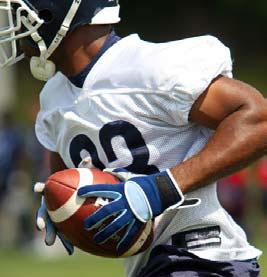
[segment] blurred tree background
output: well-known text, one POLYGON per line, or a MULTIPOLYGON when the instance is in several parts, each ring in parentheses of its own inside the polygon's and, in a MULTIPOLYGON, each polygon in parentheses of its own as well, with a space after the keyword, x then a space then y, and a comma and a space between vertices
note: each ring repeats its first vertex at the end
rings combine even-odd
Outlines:
MULTIPOLYGON (((156 42, 162 42, 209 34, 217 37, 231 49, 234 66, 234 77, 251 84, 267 95, 266 69, 267 59, 267 1, 263 0, 254 1, 244 0, 230 0, 216 1, 212 0, 200 1, 186 1, 168 0, 162 1, 120 0, 122 21, 116 28, 118 35, 125 36, 132 33, 137 33, 145 40, 156 42)), ((28 61, 24 61, 16 65, 14 72, 15 95, 12 99, 12 105, 7 108, 11 112, 16 123, 22 130, 33 127, 36 114, 38 110, 38 101, 39 93, 44 83, 34 80, 30 73, 28 61)), ((247 180, 249 194, 246 204, 246 224, 248 233, 259 246, 267 252, 267 240, 265 235, 267 224, 267 214, 263 214, 259 204, 260 192, 256 186, 253 169, 251 175, 247 180), (258 227, 255 233, 254 226, 258 227)), ((89 264, 85 258, 84 263, 78 267, 85 269, 89 264)), ((7 272, 11 272, 7 266, 5 276, 18 276, 17 273, 8 275, 7 272)), ((34 216, 32 211, 32 228, 34 228, 34 216)), ((263 265, 267 263, 267 258, 265 253, 263 265)), ((111 276, 122 276, 118 273, 111 276)), ((5 267, 3 261, 1 268, 5 267)), ((267 267, 266 272, 263 276, 267 276, 267 267)))
POLYGON ((229 0, 217 1, 208 0, 204 1, 179 1, 175 0, 155 1, 136 1, 122 1, 122 22, 118 29, 121 34, 125 35, 136 31, 143 39, 159 42, 209 34, 216 36, 231 49, 234 62, 234 71, 236 78, 244 79, 248 82, 266 91, 266 82, 264 76, 267 58, 266 52, 267 46, 267 2, 263 0, 253 2, 246 0, 237 0, 233 1, 229 0))

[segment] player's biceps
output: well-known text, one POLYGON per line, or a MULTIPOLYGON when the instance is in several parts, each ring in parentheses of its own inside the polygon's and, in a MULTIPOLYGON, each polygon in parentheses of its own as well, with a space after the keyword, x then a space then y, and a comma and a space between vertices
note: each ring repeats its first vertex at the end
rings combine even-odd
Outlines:
POLYGON ((194 122, 200 125, 208 127, 212 129, 216 129, 221 122, 227 117, 237 111, 243 108, 250 110, 255 109, 258 105, 263 99, 262 95, 258 91, 252 87, 242 82, 232 79, 225 77, 220 76, 212 82, 205 92, 199 97, 193 105, 189 117, 190 121, 194 122))

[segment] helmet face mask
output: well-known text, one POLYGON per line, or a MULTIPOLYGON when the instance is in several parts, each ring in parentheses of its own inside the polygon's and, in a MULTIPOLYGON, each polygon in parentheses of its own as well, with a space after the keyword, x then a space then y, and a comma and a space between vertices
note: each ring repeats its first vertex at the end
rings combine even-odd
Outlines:
POLYGON ((38 30, 38 28, 45 22, 39 18, 35 11, 29 8, 23 1, 19 0, 8 0, 4 1, 0 0, 0 18, 1 22, 0 33, 0 66, 2 67, 10 65, 17 61, 17 41, 22 38, 27 37, 38 30))
POLYGON ((43 75, 46 62, 59 45, 67 33, 82 25, 89 24, 112 24, 120 22, 119 13, 119 5, 118 0, 27 0, 0 0, 0 66, 2 67, 14 64, 18 59, 17 41, 25 37, 32 47, 39 48, 40 53, 40 57, 35 57, 41 61, 33 64, 38 64, 39 68, 43 66, 41 76, 32 72, 36 78, 46 80, 53 75, 50 71, 47 76, 43 75), (7 26, 1 22, 1 14, 6 20, 7 26))

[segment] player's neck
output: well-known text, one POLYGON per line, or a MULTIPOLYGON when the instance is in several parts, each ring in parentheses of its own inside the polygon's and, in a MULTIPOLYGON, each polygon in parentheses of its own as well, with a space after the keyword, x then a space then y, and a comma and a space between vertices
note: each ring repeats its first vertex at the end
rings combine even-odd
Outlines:
POLYGON ((97 26, 84 26, 79 28, 68 36, 60 48, 57 54, 54 58, 56 64, 59 70, 67 77, 74 76, 81 72, 92 60, 97 54, 104 44, 109 34, 110 28, 109 26, 103 26, 99 25, 97 26))

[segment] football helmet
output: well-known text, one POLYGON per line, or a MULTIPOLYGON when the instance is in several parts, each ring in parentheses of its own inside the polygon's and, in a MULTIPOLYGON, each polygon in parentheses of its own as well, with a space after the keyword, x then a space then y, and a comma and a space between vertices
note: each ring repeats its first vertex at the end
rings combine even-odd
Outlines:
POLYGON ((32 57, 30 64, 32 73, 37 79, 46 81, 54 75, 55 71, 55 65, 48 59, 60 44, 64 37, 78 26, 88 24, 114 24, 120 22, 119 13, 120 6, 117 0, 0 0, 0 66, 3 67, 13 64, 23 57, 18 54, 17 43, 19 39, 24 38, 34 47, 38 48, 40 52, 40 57, 32 57))

